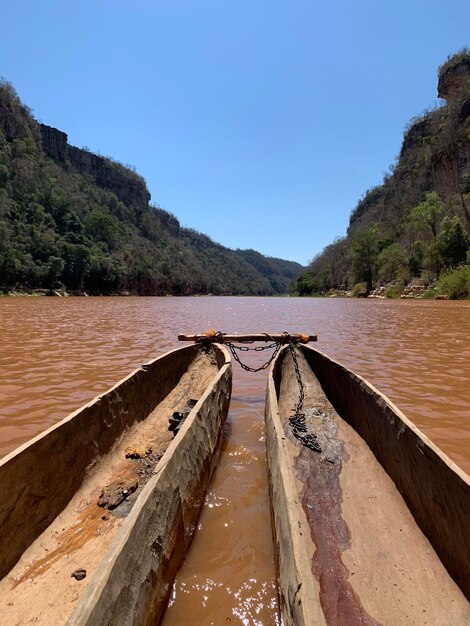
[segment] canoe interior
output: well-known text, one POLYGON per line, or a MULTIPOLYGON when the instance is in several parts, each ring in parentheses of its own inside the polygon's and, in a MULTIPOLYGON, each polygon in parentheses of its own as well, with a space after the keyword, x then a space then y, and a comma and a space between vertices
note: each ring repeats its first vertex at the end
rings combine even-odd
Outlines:
MULTIPOLYGON (((142 366, 108 391, 6 457, 0 464, 0 492, 4 494, 0 515, 0 566, 2 595, 6 603, 8 591, 19 593, 15 587, 27 582, 37 585, 36 594, 43 592, 45 605, 55 595, 43 589, 39 569, 52 570, 53 559, 39 559, 43 564, 38 567, 35 555, 27 566, 25 555, 36 554, 38 549, 50 550, 48 534, 60 534, 71 515, 80 514, 62 536, 73 554, 84 537, 92 543, 98 537, 106 545, 106 535, 116 537, 104 557, 92 555, 86 581, 77 582, 81 587, 72 594, 75 602, 86 588, 85 594, 71 623, 108 623, 119 624, 156 622, 161 616, 172 580, 189 544, 222 437, 222 428, 228 409, 231 387, 231 367, 228 353, 222 348, 212 347, 208 356, 196 346, 189 346, 168 353, 142 366), (124 447, 129 436, 142 431, 152 419, 157 421, 165 439, 154 465, 144 462, 151 458, 141 459, 150 469, 138 464, 147 475, 135 493, 131 509, 113 517, 125 504, 111 512, 97 506, 96 475, 105 475, 108 458, 118 469, 136 462, 124 458, 124 447), (175 440, 167 431, 168 417, 190 398, 198 400, 175 440), (83 514, 94 508, 90 537, 86 537, 88 519, 83 514), (140 543, 145 553, 136 558, 140 543), (25 581, 21 567, 31 579, 25 581), (117 453, 122 460, 114 461, 117 453)), ((34 619, 40 623, 65 622, 56 604, 50 613, 34 619)), ((70 581, 68 568, 62 576, 70 581)))
POLYGON ((362 437, 398 488, 414 517, 454 579, 470 600, 470 487, 468 476, 462 471, 408 420, 389 400, 361 378, 314 349, 304 349, 303 353, 319 380, 326 395, 336 410, 362 437))
POLYGON ((267 406, 267 438, 271 496, 280 575, 280 595, 286 624, 347 624, 405 623, 435 624, 436 615, 428 613, 439 601, 453 608, 452 619, 470 619, 467 600, 470 589, 469 479, 381 394, 364 380, 311 347, 302 347, 299 359, 303 378, 307 383, 305 408, 310 411, 323 453, 313 452, 303 447, 292 435, 287 419, 293 412, 298 396, 298 388, 290 355, 285 348, 276 359, 268 383, 267 406), (365 605, 377 610, 369 615, 354 597, 360 588, 365 605), (334 598, 325 593, 329 576, 334 598), (435 584, 436 598, 431 598, 435 584))

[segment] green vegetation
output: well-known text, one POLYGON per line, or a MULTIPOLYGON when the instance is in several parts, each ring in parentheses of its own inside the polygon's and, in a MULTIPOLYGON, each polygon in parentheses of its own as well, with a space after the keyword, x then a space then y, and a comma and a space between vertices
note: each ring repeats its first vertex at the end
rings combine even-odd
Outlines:
POLYGON ((431 288, 426 290, 416 297, 420 299, 433 299, 436 297, 437 293, 435 288, 431 288))
POLYGON ((355 284, 354 284, 351 290, 351 295, 354 297, 366 297, 367 293, 367 284, 365 283, 357 283, 355 284))
POLYGON ((182 228, 174 215, 150 203, 144 180, 133 171, 114 161, 68 145, 66 135, 55 129, 39 125, 19 99, 12 86, 6 82, 0 82, 0 291, 65 288, 70 291, 84 291, 91 294, 104 294, 128 292, 144 295, 229 294, 268 295, 286 293, 290 282, 304 269, 297 263, 266 257, 252 250, 230 250, 212 241, 209 237, 190 229, 182 228))
POLYGON ((402 286, 398 284, 393 284, 388 286, 385 292, 385 296, 388 298, 393 299, 400 297, 400 296, 402 292, 402 286))
POLYGON ((451 299, 466 299, 470 298, 470 265, 462 265, 460 267, 449 269, 442 273, 437 283, 437 290, 438 294, 446 295, 451 299))
MULTIPOLYGON (((366 192, 351 214, 347 235, 331 244, 313 259, 306 271, 291 284, 290 293, 298 295, 326 295, 331 289, 352 291, 352 295, 362 295, 383 286, 388 297, 397 297, 409 282, 420 276, 429 286, 438 282, 438 292, 453 298, 467 296, 465 278, 469 261, 468 253, 470 246, 470 50, 465 48, 448 59, 439 71, 440 83, 448 101, 444 106, 426 112, 413 120, 406 130, 401 151, 396 163, 385 177, 382 184, 366 192)), ((436 292, 427 290, 426 297, 436 292)))

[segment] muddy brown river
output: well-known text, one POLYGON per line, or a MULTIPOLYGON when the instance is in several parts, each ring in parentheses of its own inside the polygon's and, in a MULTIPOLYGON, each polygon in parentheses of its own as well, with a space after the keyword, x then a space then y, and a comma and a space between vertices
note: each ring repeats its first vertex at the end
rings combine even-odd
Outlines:
MULTIPOLYGON (((0 457, 100 393, 142 363, 178 345, 176 337, 179 332, 199 332, 211 327, 227 332, 304 332, 319 335, 317 347, 368 379, 385 394, 465 471, 470 472, 470 302, 267 298, 18 298, 0 298, 0 457)), ((163 625, 218 625, 227 623, 253 625, 279 624, 266 472, 263 414, 266 373, 249 374, 234 364, 234 384, 232 401, 220 463, 208 493, 192 547, 174 585, 163 625)), ((249 359, 251 365, 261 363, 263 352, 249 359)))

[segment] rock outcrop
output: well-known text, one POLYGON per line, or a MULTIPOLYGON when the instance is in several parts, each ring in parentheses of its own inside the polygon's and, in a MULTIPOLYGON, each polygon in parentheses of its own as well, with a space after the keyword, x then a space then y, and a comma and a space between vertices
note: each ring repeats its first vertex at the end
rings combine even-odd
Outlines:
MULTIPOLYGON (((466 262, 470 230, 470 48, 464 48, 446 60, 438 71, 438 95, 446 101, 412 119, 405 133, 398 160, 385 175, 382 184, 368 190, 352 211, 346 236, 327 246, 321 254, 316 255, 306 271, 291 287, 291 293, 298 295, 313 295, 339 289, 344 284, 356 295, 361 295, 358 285, 367 284, 371 297, 397 297, 400 293, 400 285, 416 276, 428 275, 437 279, 443 270, 466 262), (382 287, 380 282, 393 279, 395 283, 382 287)), ((416 297, 426 291, 426 286, 413 284, 404 289, 402 297, 416 297)))
POLYGON ((403 141, 399 158, 403 158, 408 153, 410 153, 422 146, 424 139, 431 133, 432 119, 428 116, 426 116, 409 126, 404 135, 403 141))
POLYGON ((58 163, 73 171, 91 179, 93 183, 100 187, 113 192, 125 204, 136 207, 149 205, 150 195, 143 179, 133 171, 110 159, 99 156, 89 151, 69 145, 67 134, 55 128, 40 123, 42 148, 44 153, 58 163))
POLYGON ((123 202, 128 205, 140 206, 149 204, 151 197, 143 179, 131 170, 109 159, 97 155, 86 150, 80 149, 72 146, 68 146, 68 159, 71 169, 82 175, 91 177, 94 183, 98 186, 111 191, 123 202))
POLYGON ((451 101, 457 92, 470 78, 470 59, 464 54, 458 54, 453 57, 440 68, 438 79, 438 96, 448 101, 451 101))
POLYGON ((65 164, 67 159, 68 139, 67 134, 53 127, 42 124, 40 124, 41 138, 41 142, 44 153, 58 163, 65 164))

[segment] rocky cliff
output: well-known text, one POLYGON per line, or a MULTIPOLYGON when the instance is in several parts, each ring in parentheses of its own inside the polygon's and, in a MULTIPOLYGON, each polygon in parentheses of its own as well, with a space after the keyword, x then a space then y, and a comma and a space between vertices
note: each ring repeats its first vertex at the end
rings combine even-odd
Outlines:
POLYGON ((89 178, 97 185, 114 193, 125 204, 136 207, 146 206, 150 201, 151 197, 143 179, 131 170, 110 159, 99 156, 89 151, 69 145, 67 134, 55 128, 40 123, 41 141, 44 153, 58 163, 64 166, 70 171, 75 172, 89 178))
POLYGON ((438 94, 446 101, 442 105, 412 120, 405 133, 400 153, 395 167, 391 176, 385 179, 384 184, 375 188, 366 194, 351 214, 348 233, 352 233, 377 218, 377 208, 387 223, 390 211, 402 216, 410 207, 418 203, 425 193, 435 190, 444 199, 460 193, 470 175, 470 52, 465 49, 452 57, 438 70, 438 94))
POLYGON ((466 251, 470 245, 470 49, 464 49, 451 57, 438 69, 438 92, 444 103, 411 121, 404 135, 401 150, 396 163, 381 184, 367 191, 352 211, 346 236, 330 245, 314 259, 307 272, 294 286, 293 293, 306 293, 319 292, 362 284, 359 293, 395 280, 402 285, 424 275, 428 284, 447 270, 465 261, 466 251))
POLYGON ((450 101, 454 99, 462 87, 468 80, 470 76, 470 58, 469 49, 465 48, 455 55, 453 55, 439 68, 438 77, 438 97, 450 101))
POLYGON ((40 123, 41 141, 41 145, 44 153, 58 163, 65 165, 67 160, 68 150, 68 138, 67 134, 55 128, 40 123))

